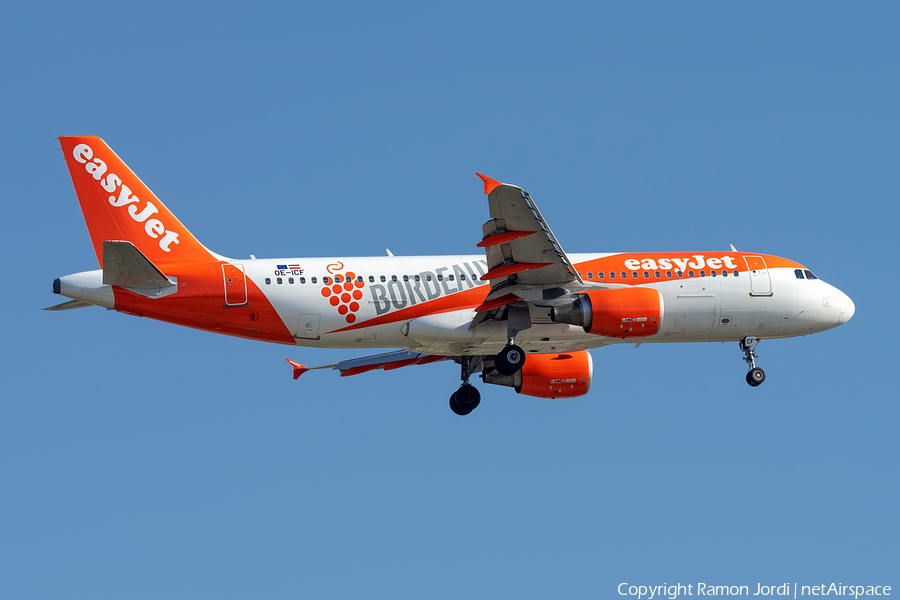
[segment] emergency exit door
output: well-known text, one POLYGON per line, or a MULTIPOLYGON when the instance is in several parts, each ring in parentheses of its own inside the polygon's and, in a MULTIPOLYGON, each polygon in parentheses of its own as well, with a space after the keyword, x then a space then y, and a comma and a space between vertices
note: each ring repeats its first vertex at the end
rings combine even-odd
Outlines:
POLYGON ((226 264, 222 264, 225 295, 225 306, 242 306, 247 304, 247 288, 246 277, 244 273, 242 264, 226 264))

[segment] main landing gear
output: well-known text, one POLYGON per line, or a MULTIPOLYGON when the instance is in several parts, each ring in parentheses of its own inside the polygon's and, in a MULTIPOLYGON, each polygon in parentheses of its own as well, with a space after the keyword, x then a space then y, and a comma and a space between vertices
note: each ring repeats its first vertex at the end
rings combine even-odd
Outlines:
POLYGON ((749 370, 746 376, 746 380, 748 384, 754 387, 758 386, 765 381, 766 377, 764 370, 755 366, 755 359, 759 357, 755 350, 759 340, 752 336, 748 336, 739 342, 741 350, 744 354, 744 360, 748 363, 749 370))
POLYGON ((519 371, 525 364, 526 356, 524 351, 510 341, 508 345, 495 356, 494 367, 501 375, 508 376, 512 375, 519 371))
POLYGON ((472 357, 468 356, 461 356, 461 377, 463 382, 458 390, 450 396, 449 404, 452 411, 457 415, 464 416, 472 412, 480 403, 480 394, 478 390, 469 383, 470 372, 472 357))

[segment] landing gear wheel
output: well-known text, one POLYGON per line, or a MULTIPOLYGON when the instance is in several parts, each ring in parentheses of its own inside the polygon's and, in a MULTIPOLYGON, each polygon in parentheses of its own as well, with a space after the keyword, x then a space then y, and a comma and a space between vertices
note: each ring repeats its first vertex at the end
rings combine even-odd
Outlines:
POLYGON ((747 383, 753 387, 758 386, 765 381, 766 376, 764 370, 756 366, 755 360, 759 355, 754 351, 760 340, 753 336, 748 336, 739 342, 740 348, 744 355, 744 359, 749 368, 746 378, 747 383))
POLYGON ((519 371, 525 363, 526 358, 526 354, 520 347, 511 344, 507 346, 495 356, 495 369, 502 375, 507 376, 512 375, 519 371))
POLYGON ((480 403, 480 394, 477 389, 470 385, 466 384, 459 388, 455 393, 451 395, 449 403, 452 411, 457 415, 464 416, 472 412, 480 403))
POLYGON ((765 373, 763 369, 758 367, 754 367, 748 372, 746 376, 746 380, 748 384, 754 387, 758 386, 765 381, 766 377, 765 373))
POLYGON ((456 401, 456 393, 454 392, 450 397, 449 404, 450 408, 456 415, 463 416, 469 414, 459 407, 456 401))

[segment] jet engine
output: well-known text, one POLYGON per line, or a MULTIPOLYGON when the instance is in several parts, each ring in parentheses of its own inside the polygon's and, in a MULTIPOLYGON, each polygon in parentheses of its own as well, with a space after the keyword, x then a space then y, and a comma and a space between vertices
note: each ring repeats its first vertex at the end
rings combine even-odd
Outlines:
POLYGON ((631 288, 593 290, 576 294, 573 304, 552 308, 551 318, 554 322, 565 323, 582 327, 586 332, 600 336, 625 339, 647 337, 656 334, 661 324, 662 314, 662 298, 657 290, 650 288, 635 287, 631 288))
POLYGON ((487 368, 483 371, 482 378, 485 383, 513 387, 517 393, 542 398, 575 397, 586 395, 590 388, 593 368, 591 355, 585 350, 555 354, 529 354, 523 367, 513 375, 504 376, 492 368, 487 368))

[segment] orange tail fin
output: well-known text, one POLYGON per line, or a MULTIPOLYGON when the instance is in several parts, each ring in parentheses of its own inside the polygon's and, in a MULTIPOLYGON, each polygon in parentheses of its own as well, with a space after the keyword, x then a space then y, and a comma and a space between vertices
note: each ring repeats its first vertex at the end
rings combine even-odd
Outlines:
POLYGON ((151 261, 160 267, 177 263, 210 261, 216 259, 181 223, 150 190, 98 136, 60 137, 59 139, 101 269, 103 260, 103 241, 130 241, 151 261))

